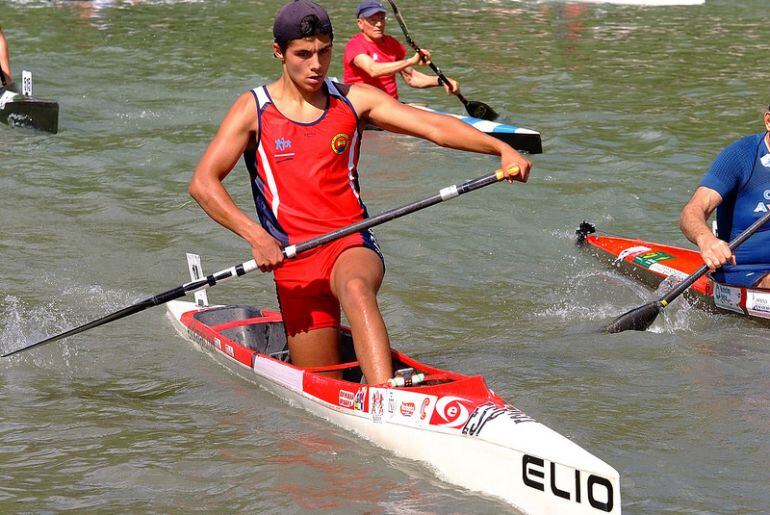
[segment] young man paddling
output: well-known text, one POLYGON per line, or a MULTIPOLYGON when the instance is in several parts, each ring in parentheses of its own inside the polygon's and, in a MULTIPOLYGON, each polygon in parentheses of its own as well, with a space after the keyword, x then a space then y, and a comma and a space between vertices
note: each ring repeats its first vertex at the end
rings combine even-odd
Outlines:
POLYGON ((726 242, 732 240, 770 209, 770 106, 763 116, 765 131, 739 140, 725 148, 714 161, 690 200, 683 208, 680 218, 680 226, 685 236, 699 247, 703 260, 714 273, 714 278, 717 282, 744 287, 770 288, 770 225, 763 226, 733 253, 726 242), (713 234, 707 224, 708 218, 716 208, 717 235, 713 234))
POLYGON ((526 182, 532 165, 511 147, 451 117, 426 112, 401 104, 378 89, 363 85, 334 84, 325 77, 332 57, 333 29, 325 9, 308 0, 300 0, 283 5, 275 17, 273 53, 281 63, 282 73, 276 81, 243 94, 232 106, 194 172, 189 191, 211 218, 245 239, 251 247, 253 257, 262 271, 273 271, 279 301, 285 324, 293 364, 302 367, 330 366, 339 362, 338 334, 341 306, 351 327, 356 354, 368 383, 382 384, 393 375, 387 332, 375 298, 385 273, 382 256, 372 234, 366 230, 284 261, 281 249, 362 220, 368 215, 359 195, 357 165, 363 126, 372 123, 387 130, 422 137, 442 146, 500 156, 507 179, 526 182), (222 183, 242 154, 246 160, 259 219, 259 224, 237 208, 222 183))
POLYGON ((447 95, 459 91, 459 84, 449 77, 449 85, 442 84, 437 76, 427 75, 415 70, 414 66, 424 66, 429 63, 430 55, 429 50, 423 50, 424 58, 418 53, 406 59, 406 49, 394 38, 385 34, 387 19, 387 10, 378 0, 361 0, 356 12, 357 24, 361 32, 352 37, 346 45, 343 58, 344 73, 342 78, 346 84, 363 83, 374 86, 384 91, 394 98, 398 99, 398 88, 394 74, 399 73, 408 85, 415 88, 428 88, 443 85, 447 95))
POLYGON ((4 87, 12 82, 9 54, 7 43, 1 25, 0 28, 0 82, 4 87))

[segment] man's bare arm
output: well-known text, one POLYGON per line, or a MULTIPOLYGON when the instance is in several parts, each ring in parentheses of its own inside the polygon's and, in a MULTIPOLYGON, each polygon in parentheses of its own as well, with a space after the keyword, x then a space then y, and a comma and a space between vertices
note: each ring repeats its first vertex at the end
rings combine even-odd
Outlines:
POLYGON ((705 264, 713 271, 729 261, 734 263, 734 256, 727 243, 717 238, 713 233, 707 223, 708 219, 722 201, 721 195, 716 191, 700 185, 696 190, 689 202, 683 208, 680 215, 680 227, 684 235, 693 243, 698 246, 705 264))

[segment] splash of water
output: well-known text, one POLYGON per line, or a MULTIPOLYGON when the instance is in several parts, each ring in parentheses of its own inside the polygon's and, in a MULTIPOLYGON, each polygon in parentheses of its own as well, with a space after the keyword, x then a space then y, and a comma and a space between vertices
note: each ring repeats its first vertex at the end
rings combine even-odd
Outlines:
MULTIPOLYGON (((0 306, 0 318, 1 328, 0 352, 4 353, 16 349, 27 346, 85 323, 92 319, 117 310, 134 302, 129 293, 106 290, 97 285, 71 286, 61 290, 62 298, 34 307, 29 305, 21 299, 12 295, 7 295, 0 306), (84 306, 97 306, 95 315, 83 309, 84 306)), ((47 359, 38 356, 34 360, 36 364, 45 366, 47 361, 69 364, 69 358, 77 356, 77 346, 67 344, 66 339, 55 344, 60 350, 55 353, 55 357, 47 359)), ((5 360, 24 360, 24 354, 20 353, 5 360)))

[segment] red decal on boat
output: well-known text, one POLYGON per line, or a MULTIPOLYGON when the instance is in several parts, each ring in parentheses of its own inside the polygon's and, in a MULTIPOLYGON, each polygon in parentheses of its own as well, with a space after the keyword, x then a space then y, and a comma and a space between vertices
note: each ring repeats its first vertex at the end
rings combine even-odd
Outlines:
MULTIPOLYGON (((411 417, 414 413, 416 408, 414 402, 402 402, 400 408, 400 413, 405 417, 411 417)), ((430 400, 425 399, 423 405, 430 400)))
POLYGON ((367 396, 367 389, 366 385, 357 391, 355 395, 354 402, 354 409, 358 411, 365 411, 365 407, 367 396))
POLYGON ((372 406, 371 411, 375 422, 381 422, 383 413, 383 401, 384 397, 382 391, 379 389, 373 389, 372 398, 372 406))
POLYGON ((339 405, 342 407, 353 408, 355 400, 355 393, 344 390, 339 390, 339 405))
POLYGON ((437 401, 434 415, 431 420, 431 424, 447 427, 454 428, 463 426, 470 416, 469 408, 464 404, 465 400, 458 397, 450 396, 446 396, 441 398, 437 401))
POLYGON ((427 410, 430 404, 430 400, 429 398, 425 398, 421 406, 420 411, 420 420, 424 420, 426 418, 427 414, 427 410))

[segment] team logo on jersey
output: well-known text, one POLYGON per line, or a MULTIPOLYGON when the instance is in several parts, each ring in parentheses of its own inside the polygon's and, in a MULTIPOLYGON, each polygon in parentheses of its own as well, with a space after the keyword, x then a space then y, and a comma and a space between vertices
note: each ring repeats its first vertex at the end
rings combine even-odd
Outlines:
POLYGON ((277 151, 282 151, 291 148, 292 143, 290 140, 282 138, 278 138, 280 139, 275 140, 275 146, 277 151))
POLYGON ((350 139, 348 135, 344 133, 341 133, 334 136, 331 141, 331 146, 333 151, 337 154, 341 154, 347 149, 350 142, 350 139))
MULTIPOLYGON (((767 212, 770 205, 760 201, 756 206, 753 212, 756 213, 762 212, 763 213, 767 212)), ((770 190, 766 190, 762 193, 765 200, 770 200, 770 190)), ((770 154, 767 155, 770 156, 770 154)))

